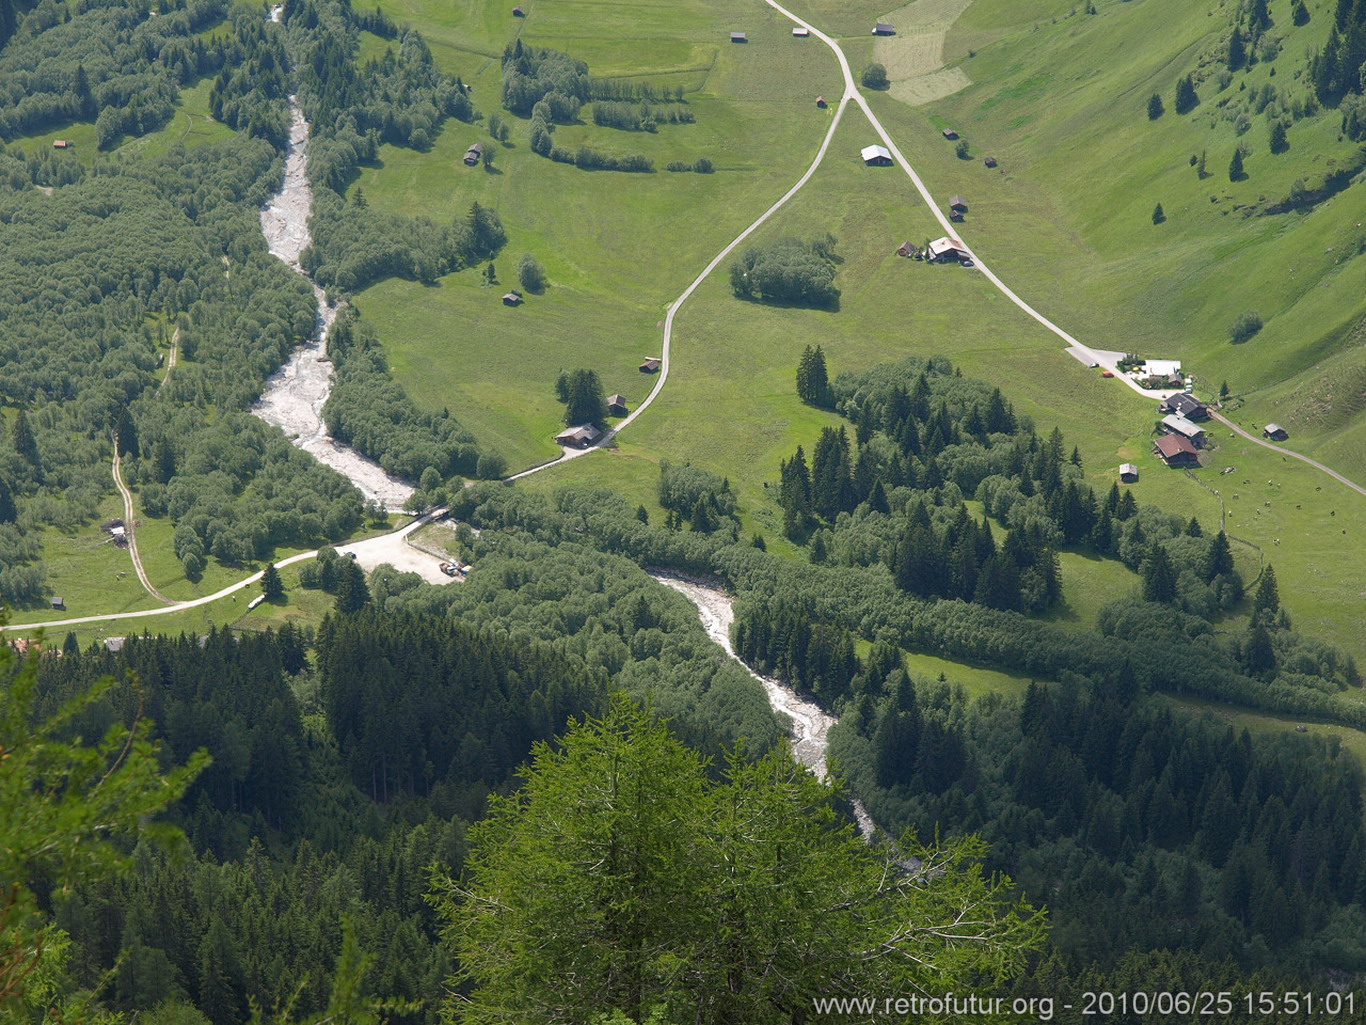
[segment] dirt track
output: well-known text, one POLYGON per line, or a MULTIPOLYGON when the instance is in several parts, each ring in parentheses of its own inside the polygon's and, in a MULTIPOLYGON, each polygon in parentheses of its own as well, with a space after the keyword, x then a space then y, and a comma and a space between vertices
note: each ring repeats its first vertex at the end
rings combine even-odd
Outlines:
POLYGON ((112 467, 113 479, 123 499, 125 532, 130 556, 138 578, 145 590, 158 600, 168 605, 176 605, 175 601, 166 597, 152 585, 144 569, 137 546, 135 524, 135 509, 131 492, 126 486, 121 473, 121 460, 117 435, 115 435, 112 467))

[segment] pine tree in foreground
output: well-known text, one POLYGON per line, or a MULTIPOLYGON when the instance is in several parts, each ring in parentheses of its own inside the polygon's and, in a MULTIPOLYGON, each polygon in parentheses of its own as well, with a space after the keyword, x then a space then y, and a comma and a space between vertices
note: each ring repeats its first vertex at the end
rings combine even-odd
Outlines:
POLYGON ((432 900, 459 955, 445 1017, 467 1023, 593 1021, 621 1013, 635 1023, 662 1007, 665 1021, 772 1025, 803 1019, 825 993, 922 992, 991 985, 1013 976, 1043 937, 1042 916, 1009 896, 1009 882, 982 873, 983 843, 965 838, 926 848, 906 839, 895 845, 869 844, 835 817, 836 788, 796 764, 785 746, 754 762, 738 756, 718 778, 708 773, 706 760, 674 739, 665 725, 618 695, 604 719, 574 725, 555 747, 539 744, 517 794, 492 798, 489 817, 471 828, 468 885, 440 879, 432 900))

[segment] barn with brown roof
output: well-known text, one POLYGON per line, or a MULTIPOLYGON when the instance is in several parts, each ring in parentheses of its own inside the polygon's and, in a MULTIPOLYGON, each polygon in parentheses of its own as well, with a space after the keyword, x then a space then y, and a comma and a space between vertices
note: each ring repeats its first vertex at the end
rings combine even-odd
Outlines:
POLYGON ((1154 452, 1169 466, 1199 466, 1198 451, 1192 442, 1180 434, 1169 434, 1158 438, 1154 444, 1154 452))
POLYGON ((596 440, 601 434, 600 430, 592 424, 586 424, 568 428, 556 435, 555 440, 562 445, 584 448, 596 440))

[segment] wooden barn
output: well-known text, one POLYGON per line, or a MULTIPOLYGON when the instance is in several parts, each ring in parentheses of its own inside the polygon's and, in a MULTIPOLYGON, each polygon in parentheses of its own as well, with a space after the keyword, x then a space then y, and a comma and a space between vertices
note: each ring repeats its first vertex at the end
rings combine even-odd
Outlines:
POLYGON ((871 145, 861 149, 861 158, 867 166, 891 166, 893 162, 889 149, 880 145, 871 145))
POLYGON ((959 214, 964 214, 969 211, 968 205, 964 197, 960 195, 953 195, 950 200, 950 210, 959 214))
POLYGON ((60 139, 53 141, 53 149, 66 149, 74 147, 74 143, 68 140, 60 139))
POLYGON ((1168 414, 1161 419, 1161 426, 1170 433, 1178 434, 1190 440, 1198 446, 1204 438, 1206 432, 1203 428, 1193 422, 1178 414, 1168 414))
POLYGON ((520 6, 516 6, 512 8, 512 14, 514 17, 523 18, 526 16, 524 8, 520 6))
POLYGON ((731 32, 729 38, 732 43, 747 43, 747 34, 744 32, 731 32))
POLYGON ((640 365, 639 370, 643 373, 654 373, 660 370, 662 363, 661 359, 657 358, 646 358, 640 365))
POLYGON ((1271 423, 1266 425, 1262 432, 1263 436, 1274 441, 1285 441, 1289 439, 1288 431, 1281 425, 1277 423, 1271 423))
POLYGON ((1163 400, 1158 407, 1161 412, 1179 415, 1191 421, 1208 420, 1210 415, 1207 404, 1198 399, 1190 393, 1182 391, 1174 394, 1163 400))
POLYGON ((930 260, 960 260, 970 258, 971 254, 965 245, 959 240, 949 237, 942 237, 929 243, 928 252, 930 260))
POLYGON ((997 159, 991 156, 984 157, 984 163, 987 168, 995 168, 999 165, 997 159))
POLYGON ((562 445, 583 448, 591 444, 599 437, 601 433, 598 428, 591 424, 586 424, 568 428, 555 436, 556 442, 562 445))
POLYGON ((877 22, 872 32, 873 35, 882 36, 891 36, 896 34, 895 29, 890 23, 877 22))
POLYGON ((524 301, 522 293, 516 290, 511 290, 502 297, 502 301, 505 306, 515 307, 520 305, 524 301))
POLYGON ((615 416, 625 416, 628 412, 627 400, 625 396, 620 394, 615 394, 610 396, 606 399, 609 414, 615 416))
POLYGON ((816 106, 821 109, 825 109, 828 105, 826 99, 822 96, 818 96, 816 99, 816 106))
POLYGON ((1119 478, 1122 483, 1133 483, 1137 481, 1139 477, 1139 470, 1136 464, 1128 463, 1122 463, 1119 469, 1119 478))
POLYGON ((808 38, 811 32, 807 28, 798 26, 792 29, 792 36, 798 38, 808 38))
POLYGON ((1199 466, 1198 449, 1190 440, 1179 434, 1167 434, 1157 439, 1153 447, 1154 452, 1169 466, 1174 467, 1199 466))
POLYGON ((953 141, 958 139, 959 135, 955 130, 945 128, 942 133, 944 138, 947 140, 953 141))
POLYGON ((474 166, 480 163, 483 153, 483 147, 481 143, 475 142, 467 151, 463 159, 466 166, 474 166))

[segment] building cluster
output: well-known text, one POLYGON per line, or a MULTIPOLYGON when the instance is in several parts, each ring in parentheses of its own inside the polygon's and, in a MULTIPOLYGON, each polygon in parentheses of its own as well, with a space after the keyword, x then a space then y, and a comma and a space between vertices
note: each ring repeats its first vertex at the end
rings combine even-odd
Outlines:
MULTIPOLYGON (((1200 423, 1210 418, 1208 406, 1189 392, 1180 391, 1162 400, 1158 411, 1163 415, 1157 426, 1164 433, 1154 442, 1154 453, 1169 466, 1182 467, 1199 465, 1199 455, 1206 442, 1207 433, 1200 423)), ((1175 373, 1179 375, 1180 363, 1175 361, 1150 361, 1144 367, 1150 367, 1153 363, 1174 364, 1175 373)))

